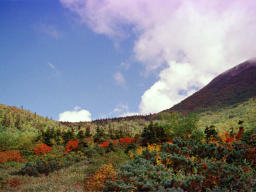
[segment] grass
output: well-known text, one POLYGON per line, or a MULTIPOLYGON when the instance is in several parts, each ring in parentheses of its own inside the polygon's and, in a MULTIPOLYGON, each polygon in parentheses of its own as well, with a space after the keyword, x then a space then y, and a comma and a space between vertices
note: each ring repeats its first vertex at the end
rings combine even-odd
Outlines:
POLYGON ((200 114, 200 119, 198 125, 200 129, 204 130, 206 126, 214 125, 219 132, 228 131, 232 128, 233 128, 235 132, 239 128, 238 124, 239 120, 240 120, 244 121, 243 126, 247 129, 255 129, 256 121, 256 99, 250 99, 248 101, 228 107, 222 108, 218 110, 214 111, 210 111, 204 112, 200 114))
MULTIPOLYGON (((46 176, 44 175, 39 176, 41 177, 19 176, 9 176, 9 181, 15 180, 18 182, 16 186, 10 186, 10 182, 7 186, 6 191, 15 192, 19 191, 28 192, 40 192, 45 191, 54 192, 58 191, 63 192, 69 192, 67 191, 77 192, 84 191, 84 179, 86 176, 86 171, 85 171, 88 166, 88 161, 81 161, 83 162, 76 163, 69 167, 53 172, 46 176)), ((4 173, 13 171, 12 167, 10 169, 4 173)))

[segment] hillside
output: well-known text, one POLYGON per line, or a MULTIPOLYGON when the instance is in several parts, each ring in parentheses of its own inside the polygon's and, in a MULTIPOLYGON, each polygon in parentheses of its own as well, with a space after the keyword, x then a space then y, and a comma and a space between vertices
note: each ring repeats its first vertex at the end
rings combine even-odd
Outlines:
POLYGON ((68 127, 60 124, 60 123, 48 118, 46 118, 26 110, 17 107, 0 104, 0 151, 2 147, 6 149, 13 148, 11 149, 22 148, 26 148, 31 145, 41 132, 43 130, 52 129, 67 130, 68 127))
POLYGON ((208 111, 200 113, 200 119, 198 125, 201 130, 204 130, 206 126, 209 126, 214 125, 219 132, 228 131, 230 131, 233 127, 234 131, 238 131, 238 127, 237 123, 241 120, 244 122, 243 125, 247 130, 255 130, 256 120, 256 98, 252 98, 247 101, 237 104, 232 105, 213 111, 208 111))
POLYGON ((165 111, 194 112, 204 111, 208 110, 231 105, 245 101, 252 97, 256 96, 256 60, 250 60, 238 65, 231 69, 221 74, 214 79, 207 85, 200 90, 176 105, 171 108, 165 111))

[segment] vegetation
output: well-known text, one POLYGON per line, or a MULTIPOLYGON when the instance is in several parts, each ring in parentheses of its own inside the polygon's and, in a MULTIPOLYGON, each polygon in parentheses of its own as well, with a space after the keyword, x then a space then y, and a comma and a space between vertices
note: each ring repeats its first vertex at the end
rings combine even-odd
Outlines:
POLYGON ((105 191, 256 191, 255 170, 255 156, 252 158, 253 151, 251 151, 252 147, 237 141, 232 143, 218 142, 209 143, 197 142, 193 140, 185 140, 178 138, 174 138, 172 144, 167 143, 161 146, 161 150, 155 150, 151 151, 148 149, 144 150, 142 154, 137 156, 133 160, 126 163, 118 169, 115 179, 108 180, 106 183, 105 191))
POLYGON ((183 115, 176 112, 170 113, 161 113, 157 119, 152 118, 148 121, 141 118, 105 121, 71 123, 60 123, 15 107, 0 106, 0 190, 9 191, 134 191, 255 191, 256 181, 256 123, 255 119, 256 113, 256 103, 254 98, 243 103, 212 111, 196 114, 183 115))

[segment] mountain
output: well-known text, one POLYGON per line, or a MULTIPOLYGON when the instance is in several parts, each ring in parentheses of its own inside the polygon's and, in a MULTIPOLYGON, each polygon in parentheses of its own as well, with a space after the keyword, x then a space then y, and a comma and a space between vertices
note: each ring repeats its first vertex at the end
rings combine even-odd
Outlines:
POLYGON ((164 110, 168 112, 172 111, 187 112, 196 112, 205 111, 211 109, 232 105, 238 103, 240 103, 249 99, 256 96, 256 59, 252 59, 254 60, 249 60, 238 65, 232 68, 221 74, 215 78, 207 85, 200 90, 195 93, 176 105, 169 109, 164 110))

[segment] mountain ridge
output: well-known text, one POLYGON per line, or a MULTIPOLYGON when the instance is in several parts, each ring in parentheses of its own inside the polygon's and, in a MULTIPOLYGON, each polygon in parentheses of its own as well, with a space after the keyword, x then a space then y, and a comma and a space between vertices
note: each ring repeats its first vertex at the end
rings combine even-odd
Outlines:
POLYGON ((256 59, 251 59, 240 64, 222 73, 216 77, 208 84, 204 87, 192 95, 188 97, 179 103, 175 105, 171 108, 163 111, 168 112, 174 111, 185 112, 191 112, 204 111, 212 108, 230 105, 242 102, 256 96, 256 59))

